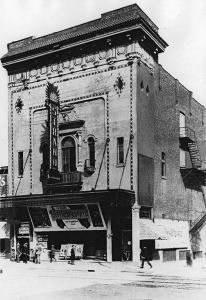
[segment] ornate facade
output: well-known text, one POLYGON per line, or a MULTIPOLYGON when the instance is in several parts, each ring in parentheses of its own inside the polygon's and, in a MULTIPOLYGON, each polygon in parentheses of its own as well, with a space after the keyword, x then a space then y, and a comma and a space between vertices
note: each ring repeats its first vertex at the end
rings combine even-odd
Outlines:
MULTIPOLYGON (((45 249, 50 248, 53 243, 58 250, 65 243, 84 244, 84 256, 107 258, 108 261, 126 259, 138 260, 140 244, 148 244, 157 258, 168 260, 177 248, 183 257, 186 250, 190 249, 189 232, 189 222, 204 212, 204 193, 205 175, 202 165, 186 167, 186 160, 192 163, 191 152, 188 145, 192 143, 201 148, 198 153, 204 155, 205 131, 204 125, 205 109, 193 99, 191 93, 161 67, 158 63, 158 55, 166 50, 167 44, 159 35, 157 27, 136 4, 100 15, 100 19, 39 38, 31 37, 8 44, 8 53, 0 60, 8 72, 9 110, 9 196, 1 201, 2 212, 12 214, 11 227, 11 244, 15 249, 16 241, 29 240, 31 249, 37 241, 42 241, 45 249), (186 128, 183 136, 179 136, 179 115, 181 111, 189 117, 187 122, 191 124, 193 131, 198 130, 197 140, 187 135, 186 128), (199 188, 184 181, 191 176, 198 176, 199 188), (180 169, 180 151, 185 159, 185 167, 180 169), (193 201, 198 201, 200 209, 194 213, 193 201), (175 236, 176 241, 174 245, 170 240, 175 236), (164 230, 170 226, 170 234, 164 230), (191 205, 188 211, 188 200, 191 205), (171 249, 169 254, 164 251, 171 249)), ((187 128, 186 122, 182 127, 187 128)))

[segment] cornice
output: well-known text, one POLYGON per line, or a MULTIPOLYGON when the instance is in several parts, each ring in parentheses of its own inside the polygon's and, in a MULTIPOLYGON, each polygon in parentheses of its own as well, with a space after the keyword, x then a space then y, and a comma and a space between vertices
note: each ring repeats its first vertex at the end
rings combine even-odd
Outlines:
POLYGON ((146 35, 155 43, 156 47, 158 47, 159 52, 163 52, 167 44, 158 34, 155 34, 155 36, 148 31, 144 25, 140 24, 135 25, 119 29, 114 31, 110 31, 109 33, 102 34, 96 37, 88 38, 85 40, 80 41, 63 46, 59 46, 61 47, 57 49, 51 49, 47 51, 39 53, 35 53, 34 55, 26 55, 26 53, 23 53, 24 57, 17 59, 12 59, 12 55, 5 63, 3 60, 5 59, 2 59, 2 65, 6 68, 10 66, 24 62, 29 60, 36 59, 52 54, 56 54, 72 48, 80 46, 105 39, 117 36, 119 34, 127 34, 132 31, 141 29, 145 35, 146 35))

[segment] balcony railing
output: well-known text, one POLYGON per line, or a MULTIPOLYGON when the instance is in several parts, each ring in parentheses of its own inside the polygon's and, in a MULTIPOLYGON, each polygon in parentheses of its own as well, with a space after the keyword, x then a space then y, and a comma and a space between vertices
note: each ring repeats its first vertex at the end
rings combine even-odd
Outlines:
POLYGON ((196 139, 195 135, 195 131, 192 129, 188 127, 180 127, 180 138, 186 138, 192 141, 195 141, 196 139))
POLYGON ((85 162, 85 171, 89 173, 94 173, 95 171, 95 160, 86 159, 85 162))
POLYGON ((63 172, 59 173, 61 174, 61 183, 72 184, 77 184, 82 182, 82 174, 80 172, 76 171, 74 172, 63 172))

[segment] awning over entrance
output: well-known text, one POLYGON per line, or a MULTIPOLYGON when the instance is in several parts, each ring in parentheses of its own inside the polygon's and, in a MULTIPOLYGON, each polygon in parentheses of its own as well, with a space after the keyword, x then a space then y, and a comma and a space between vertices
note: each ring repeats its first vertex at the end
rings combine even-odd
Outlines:
POLYGON ((12 207, 29 206, 59 205, 72 204, 98 203, 97 202, 103 205, 111 207, 124 207, 129 206, 131 207, 134 203, 135 199, 135 195, 134 191, 119 189, 113 189, 109 190, 103 190, 89 191, 73 192, 62 194, 55 194, 49 195, 43 194, 39 195, 31 195, 13 196, 2 198, 0 201, 0 208, 12 207))
POLYGON ((163 228, 155 224, 152 220, 148 219, 140 219, 140 240, 163 240, 167 239, 167 235, 163 228))
POLYGON ((140 219, 140 240, 155 240, 155 248, 158 249, 181 248, 189 248, 190 243, 189 232, 189 223, 186 221, 182 221, 167 219, 155 219, 155 223, 151 220, 147 219, 140 219))

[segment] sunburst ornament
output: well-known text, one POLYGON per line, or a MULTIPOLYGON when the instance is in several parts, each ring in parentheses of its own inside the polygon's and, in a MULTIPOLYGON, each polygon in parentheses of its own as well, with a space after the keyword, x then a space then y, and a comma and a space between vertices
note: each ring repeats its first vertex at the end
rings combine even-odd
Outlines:
POLYGON ((58 87, 53 84, 49 82, 47 83, 46 92, 46 97, 45 104, 47 105, 51 103, 58 105, 59 105, 60 97, 58 87))
POLYGON ((17 98, 17 100, 15 104, 15 108, 17 113, 20 114, 24 105, 22 100, 20 96, 17 98))
POLYGON ((121 75, 119 75, 116 80, 114 86, 115 89, 118 95, 120 96, 122 92, 125 85, 125 83, 121 75))

